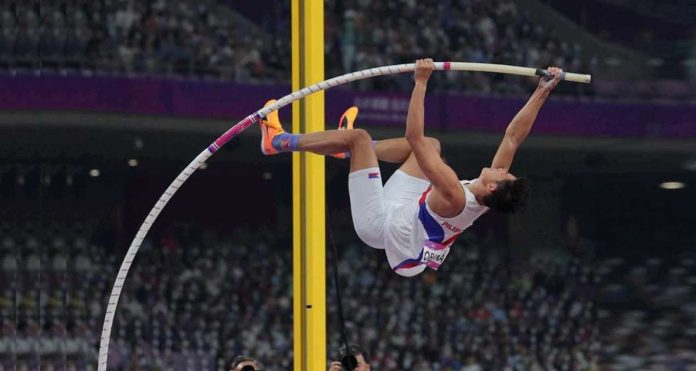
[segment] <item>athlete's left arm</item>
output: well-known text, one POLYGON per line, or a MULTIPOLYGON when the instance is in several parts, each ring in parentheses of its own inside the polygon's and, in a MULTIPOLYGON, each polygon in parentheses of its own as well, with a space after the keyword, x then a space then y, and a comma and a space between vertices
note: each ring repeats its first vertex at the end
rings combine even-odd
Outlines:
POLYGON ((517 114, 510 123, 507 128, 504 136, 494 157, 491 168, 501 168, 508 172, 511 165, 518 147, 522 144, 527 137, 531 129, 539 111, 551 92, 560 81, 562 70, 556 67, 552 67, 547 70, 555 77, 551 79, 540 78, 539 84, 526 104, 517 114))

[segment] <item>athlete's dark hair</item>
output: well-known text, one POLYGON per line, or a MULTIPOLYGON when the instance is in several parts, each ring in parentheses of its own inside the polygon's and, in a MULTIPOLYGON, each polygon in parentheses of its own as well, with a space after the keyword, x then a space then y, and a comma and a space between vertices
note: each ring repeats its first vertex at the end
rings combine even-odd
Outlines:
POLYGON ((529 180, 525 178, 518 178, 514 180, 506 180, 498 182, 496 190, 483 198, 484 204, 494 210, 504 213, 513 213, 519 210, 525 205, 529 192, 529 180))

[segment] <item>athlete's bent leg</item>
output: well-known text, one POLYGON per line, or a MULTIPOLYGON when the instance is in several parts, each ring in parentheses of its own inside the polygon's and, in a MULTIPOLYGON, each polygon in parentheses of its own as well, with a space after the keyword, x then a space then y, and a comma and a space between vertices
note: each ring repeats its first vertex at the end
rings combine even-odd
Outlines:
POLYGON ((371 137, 366 131, 361 129, 347 130, 337 130, 318 132, 302 135, 285 133, 275 112, 261 122, 262 137, 261 146, 262 153, 271 155, 283 152, 300 151, 308 151, 323 155, 328 155, 337 153, 350 152, 351 172, 349 176, 349 190, 352 216, 356 232, 363 242, 375 248, 383 248, 383 234, 386 215, 380 171, 371 137))
POLYGON ((381 161, 391 163, 402 163, 406 161, 411 152, 411 149, 409 144, 405 138, 394 138, 392 139, 378 140, 374 145, 375 150, 378 160, 381 161))
POLYGON ((351 172, 371 167, 377 167, 377 159, 370 135, 364 129, 355 129, 353 130, 334 130, 312 133, 304 135, 299 139, 297 149, 301 151, 308 151, 319 154, 326 155, 340 152, 351 151, 350 161, 351 165, 351 172))
POLYGON ((320 154, 330 154, 348 150, 351 152, 350 163, 351 170, 348 184, 353 222, 356 233, 364 243, 374 248, 383 249, 384 236, 384 225, 386 221, 386 208, 384 202, 383 191, 380 171, 370 135, 365 130, 359 129, 352 130, 328 131, 308 134, 301 137, 298 143, 298 150, 309 151, 320 154))
MULTIPOLYGON (((267 117, 261 120, 260 127, 262 136, 261 143, 261 152, 267 155, 274 155, 279 153, 297 151, 307 151, 322 155, 350 152, 355 154, 351 158, 351 171, 377 166, 377 159, 373 147, 372 140, 367 132, 361 129, 347 130, 334 130, 304 134, 294 134, 285 132, 276 111, 269 113, 267 117)), ((275 100, 269 100, 265 106, 271 105, 275 100)))
MULTIPOLYGON (((391 163, 405 163, 411 154, 411 150, 410 146, 405 138, 394 138, 392 139, 378 140, 374 145, 376 154, 379 161, 391 163)), ((440 154, 440 144, 438 140, 428 136, 427 139, 437 150, 440 154)))

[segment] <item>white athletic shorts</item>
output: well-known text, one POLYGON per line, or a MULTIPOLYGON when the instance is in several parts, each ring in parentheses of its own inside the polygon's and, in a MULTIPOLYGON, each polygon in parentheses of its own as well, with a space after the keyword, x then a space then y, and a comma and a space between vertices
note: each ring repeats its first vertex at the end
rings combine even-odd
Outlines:
MULTIPOLYGON (((363 242, 376 249, 385 249, 390 266, 394 267, 404 260, 415 258, 420 252, 424 238, 418 226, 418 200, 431 184, 426 180, 411 176, 400 170, 396 170, 383 187, 379 167, 374 167, 356 171, 349 174, 349 192, 353 222, 356 232, 363 242)), ((419 267, 418 271, 422 271, 423 267, 419 267)))
POLYGON ((362 241, 373 248, 380 249, 384 249, 384 229, 386 221, 387 209, 384 200, 381 173, 379 167, 373 167, 359 170, 350 173, 348 183, 352 217, 356 232, 362 241))

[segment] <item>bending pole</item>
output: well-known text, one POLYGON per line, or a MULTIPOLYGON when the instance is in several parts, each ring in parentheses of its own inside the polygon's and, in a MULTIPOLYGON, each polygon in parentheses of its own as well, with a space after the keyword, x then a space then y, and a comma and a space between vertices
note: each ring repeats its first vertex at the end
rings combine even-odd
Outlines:
MULTIPOLYGON (((98 358, 98 371, 106 371, 107 366, 110 336, 116 309, 127 274, 145 237, 162 210, 185 181, 212 155, 231 139, 270 113, 286 106, 311 94, 350 82, 384 75, 411 72, 415 70, 415 63, 372 68, 343 75, 326 80, 294 92, 281 98, 274 104, 259 110, 240 121, 215 140, 211 145, 197 156, 175 179, 160 197, 148 214, 135 236, 118 271, 105 313, 98 358)), ((500 73, 527 76, 540 76, 548 72, 541 69, 504 65, 458 62, 435 62, 435 70, 475 71, 500 73)), ((591 76, 573 73, 564 73, 563 78, 568 81, 586 83, 591 82, 591 76)))

